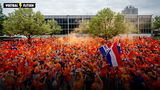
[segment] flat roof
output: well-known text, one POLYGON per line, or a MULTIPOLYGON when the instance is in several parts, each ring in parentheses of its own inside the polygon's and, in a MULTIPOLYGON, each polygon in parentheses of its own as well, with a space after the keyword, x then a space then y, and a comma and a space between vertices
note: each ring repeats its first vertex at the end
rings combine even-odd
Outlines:
POLYGON ((47 18, 69 18, 67 17, 72 18, 90 18, 96 15, 43 15, 47 18))

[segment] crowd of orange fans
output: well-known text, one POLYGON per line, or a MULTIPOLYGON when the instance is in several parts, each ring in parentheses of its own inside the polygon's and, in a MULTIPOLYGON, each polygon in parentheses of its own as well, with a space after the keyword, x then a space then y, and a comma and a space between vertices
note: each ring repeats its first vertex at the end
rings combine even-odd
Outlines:
POLYGON ((28 42, 28 40, 8 41, 0 41, 0 89, 11 90, 72 90, 140 90, 138 89, 145 90, 160 90, 160 41, 154 39, 149 37, 145 37, 123 38, 124 39, 115 38, 111 40, 105 40, 101 38, 85 37, 79 37, 75 38, 69 37, 61 37, 59 38, 34 38, 28 42), (106 58, 102 56, 101 52, 97 49, 103 45, 107 43, 112 43, 120 40, 122 52, 121 57, 122 58, 121 65, 117 67, 111 67, 107 62, 106 58))

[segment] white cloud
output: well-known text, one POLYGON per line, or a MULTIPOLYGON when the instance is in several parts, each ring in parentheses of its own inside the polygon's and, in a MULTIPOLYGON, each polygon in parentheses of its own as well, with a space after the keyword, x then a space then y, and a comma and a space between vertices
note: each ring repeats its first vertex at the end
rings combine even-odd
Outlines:
MULTIPOLYGON (((36 8, 33 10, 40 11, 44 14, 55 15, 55 14, 58 15, 62 14, 63 15, 70 15, 77 14, 75 15, 82 14, 95 14, 100 10, 107 7, 111 8, 112 10, 116 12, 120 12, 128 5, 133 5, 138 8, 139 8, 139 14, 151 14, 160 15, 160 4, 159 6, 160 0, 0 0, 0 3, 15 2, 31 2, 36 3, 36 8)), ((4 12, 6 14, 13 11, 13 9, 6 9, 5 7, 4 12)))

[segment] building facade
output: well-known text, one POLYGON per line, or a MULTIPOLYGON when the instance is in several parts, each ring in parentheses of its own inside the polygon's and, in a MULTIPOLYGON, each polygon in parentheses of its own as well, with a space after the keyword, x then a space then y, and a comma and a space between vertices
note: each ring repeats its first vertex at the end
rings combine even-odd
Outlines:
POLYGON ((56 20, 58 23, 62 28, 61 34, 68 34, 74 30, 75 28, 79 26, 79 24, 85 20, 89 20, 94 16, 92 15, 45 15, 46 22, 48 20, 56 20))
MULTIPOLYGON (((122 12, 123 15, 124 13, 125 20, 126 22, 130 22, 134 24, 139 31, 139 33, 151 33, 151 27, 152 19, 152 15, 138 15, 138 8, 136 8, 132 6, 127 6, 122 12)), ((95 15, 45 15, 45 19, 46 21, 49 20, 56 20, 58 23, 62 28, 61 34, 68 34, 73 31, 76 27, 78 27, 81 22, 85 20, 89 20, 95 15)))
POLYGON ((123 10, 122 11, 123 14, 138 14, 138 8, 136 8, 133 6, 130 5, 128 6, 123 10))
POLYGON ((132 6, 127 6, 122 12, 123 15, 124 13, 124 17, 126 21, 126 22, 130 22, 134 24, 135 26, 139 31, 139 33, 151 33, 152 19, 152 15, 138 15, 138 9, 132 6))
POLYGON ((124 15, 126 22, 130 22, 134 24, 132 25, 136 25, 135 26, 139 31, 139 33, 151 33, 152 19, 152 15, 136 15, 130 14, 126 14, 124 15))

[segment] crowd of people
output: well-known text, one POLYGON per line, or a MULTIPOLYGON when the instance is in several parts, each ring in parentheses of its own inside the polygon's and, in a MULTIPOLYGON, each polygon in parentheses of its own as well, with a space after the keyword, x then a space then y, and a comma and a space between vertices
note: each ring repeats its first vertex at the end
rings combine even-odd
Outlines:
POLYGON ((62 37, 56 38, 34 38, 29 41, 24 39, 16 41, 0 41, 0 90, 160 90, 160 41, 154 39, 150 37, 140 37, 128 38, 128 37, 120 39, 121 38, 116 38, 109 40, 105 40, 101 38, 91 37, 62 37), (103 45, 108 43, 112 44, 118 41, 121 43, 121 50, 122 48, 121 59, 122 57, 121 64, 117 67, 110 67, 109 63, 107 63, 107 60, 98 49, 103 45))

